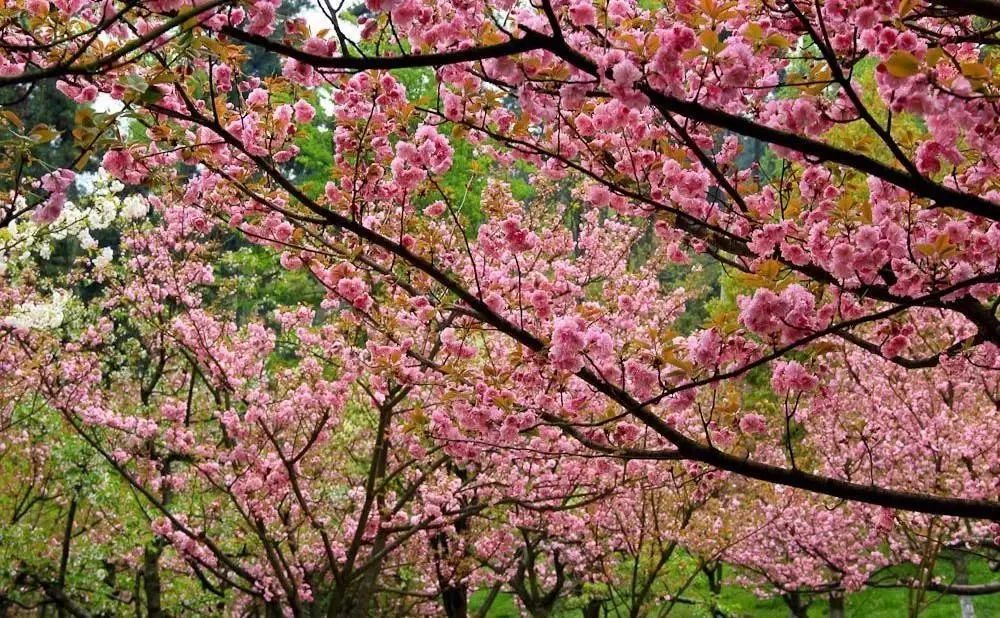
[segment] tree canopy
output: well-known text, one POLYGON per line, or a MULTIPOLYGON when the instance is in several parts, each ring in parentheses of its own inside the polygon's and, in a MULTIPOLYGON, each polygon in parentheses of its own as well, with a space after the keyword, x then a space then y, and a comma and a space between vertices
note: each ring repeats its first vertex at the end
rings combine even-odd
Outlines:
POLYGON ((0 611, 44 615, 485 616, 507 598, 527 615, 665 615, 690 610, 728 616, 722 582, 782 600, 796 617, 817 597, 842 616, 845 593, 888 588, 907 590, 905 612, 916 617, 943 595, 959 596, 966 616, 974 598, 1000 591, 1000 361, 1000 5, 994 0, 499 0, 366 0, 365 4, 269 0, 10 0, 0 10, 0 611))

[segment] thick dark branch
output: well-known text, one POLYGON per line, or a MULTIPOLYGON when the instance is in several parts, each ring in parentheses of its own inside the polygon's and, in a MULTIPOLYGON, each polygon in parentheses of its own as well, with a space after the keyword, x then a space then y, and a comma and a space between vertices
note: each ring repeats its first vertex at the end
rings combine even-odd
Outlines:
MULTIPOLYGON (((897 589, 895 588, 924 589, 942 594, 964 596, 982 596, 1000 593, 1000 581, 980 584, 960 584, 935 582, 931 581, 923 583, 916 579, 910 580, 903 579, 895 581, 884 581, 878 582, 869 580, 865 586, 872 588, 897 589)), ((810 588, 801 588, 796 590, 799 592, 816 594, 837 590, 842 585, 838 582, 833 582, 810 588)))
POLYGON ((1000 581, 982 584, 949 584, 930 582, 926 586, 929 590, 946 594, 965 596, 979 596, 1000 593, 1000 581))
POLYGON ((60 590, 64 589, 69 562, 75 517, 78 505, 76 494, 74 494, 70 501, 63 537, 58 575, 58 586, 60 590))
POLYGON ((589 439, 578 427, 552 414, 543 413, 540 417, 548 423, 558 427, 565 433, 585 447, 594 451, 605 454, 613 458, 625 460, 658 460, 671 461, 684 459, 678 451, 661 449, 657 450, 647 449, 635 449, 602 444, 589 439))
POLYGON ((868 341, 848 331, 836 332, 837 336, 875 355, 907 369, 915 369, 935 367, 939 365, 942 357, 951 357, 966 349, 977 345, 983 341, 981 336, 977 335, 964 339, 953 344, 943 351, 926 357, 918 358, 908 358, 899 356, 887 357, 881 352, 881 346, 868 341))
POLYGON ((375 70, 386 70, 422 67, 436 67, 508 56, 544 48, 551 43, 548 38, 531 31, 526 32, 521 38, 512 39, 498 44, 436 53, 393 56, 375 56, 371 57, 343 56, 328 57, 311 54, 300 49, 231 27, 225 27, 223 33, 237 40, 307 64, 318 69, 335 69, 352 71, 375 70))
POLYGON ((1000 3, 996 0, 931 0, 930 4, 950 9, 959 15, 974 15, 996 21, 1000 21, 1000 3))

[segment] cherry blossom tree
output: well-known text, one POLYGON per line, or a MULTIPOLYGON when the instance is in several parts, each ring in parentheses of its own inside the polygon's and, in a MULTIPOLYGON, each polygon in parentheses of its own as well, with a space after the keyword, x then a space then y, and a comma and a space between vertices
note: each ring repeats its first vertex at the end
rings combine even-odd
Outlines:
POLYGON ((745 581, 786 592, 855 590, 902 563, 917 573, 891 582, 921 590, 959 588, 934 579, 933 564, 946 547, 995 551, 999 530, 1000 216, 996 2, 751 1, 679 0, 649 5, 628 0, 515 2, 371 0, 357 10, 318 1, 323 20, 287 19, 277 37, 279 0, 17 1, 1 10, 0 85, 12 106, 46 83, 79 106, 70 135, 3 113, 0 366, 3 475, 30 478, 25 489, 11 484, 12 527, 38 520, 53 542, 44 561, 19 565, 2 602, 86 614, 96 602, 146 608, 151 616, 192 601, 163 582, 167 572, 233 611, 266 615, 468 614, 471 589, 511 590, 527 612, 545 616, 562 597, 603 590, 639 616, 651 603, 675 605, 686 590, 661 585, 659 572, 681 547, 716 588, 722 561, 745 568, 745 581), (247 315, 233 309, 252 276, 237 255, 261 256, 276 281, 300 291, 296 301, 247 315), (69 572, 103 554, 107 579, 81 603, 69 572), (71 139, 80 155, 68 169, 45 164, 43 145, 71 139), (252 52, 276 59, 281 75, 254 75, 246 61, 252 52), (678 269, 692 282, 710 268, 709 291, 679 285, 678 269), (73 467, 103 469, 110 477, 76 479, 73 467), (131 498, 90 501, 89 493, 117 491, 131 498), (68 455, 51 438, 59 430, 72 437, 68 455), (113 575, 139 572, 132 587, 113 575), (82 535, 93 554, 74 553, 82 535))

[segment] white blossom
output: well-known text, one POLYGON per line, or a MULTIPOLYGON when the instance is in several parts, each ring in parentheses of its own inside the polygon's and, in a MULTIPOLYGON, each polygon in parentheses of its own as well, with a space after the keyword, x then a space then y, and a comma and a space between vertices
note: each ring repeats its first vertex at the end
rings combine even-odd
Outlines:
POLYGON ((113 251, 110 247, 104 247, 98 256, 93 259, 94 267, 99 271, 104 270, 112 261, 114 256, 113 251))
POLYGON ((83 249, 89 251, 98 248, 98 242, 94 239, 90 233, 90 230, 85 228, 78 233, 77 237, 83 249))
POLYGON ((132 195, 125 198, 122 204, 121 215, 128 220, 137 220, 142 219, 147 215, 148 209, 148 203, 143 197, 136 195, 132 195))
POLYGON ((64 290, 58 290, 53 293, 51 301, 47 302, 25 302, 15 307, 13 313, 4 319, 4 323, 12 327, 26 329, 51 330, 58 327, 64 322, 66 306, 71 294, 64 290))

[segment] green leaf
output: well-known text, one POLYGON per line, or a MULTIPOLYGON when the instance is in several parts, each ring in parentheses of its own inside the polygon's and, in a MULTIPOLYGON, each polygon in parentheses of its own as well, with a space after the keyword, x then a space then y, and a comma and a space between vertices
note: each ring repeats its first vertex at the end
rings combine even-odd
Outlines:
POLYGON ((47 125, 40 124, 37 125, 31 130, 30 135, 33 141, 40 144, 48 143, 59 137, 60 133, 47 125))
POLYGON ((913 76, 920 70, 920 62, 914 55, 908 52, 896 50, 886 62, 885 65, 889 73, 895 77, 902 78, 913 76))

